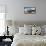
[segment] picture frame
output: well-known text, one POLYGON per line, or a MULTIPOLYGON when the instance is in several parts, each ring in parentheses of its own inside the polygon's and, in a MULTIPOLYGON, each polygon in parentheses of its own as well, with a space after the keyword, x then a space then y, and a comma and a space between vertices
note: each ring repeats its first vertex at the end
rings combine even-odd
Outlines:
POLYGON ((36 12, 36 7, 24 7, 24 14, 35 14, 36 12))

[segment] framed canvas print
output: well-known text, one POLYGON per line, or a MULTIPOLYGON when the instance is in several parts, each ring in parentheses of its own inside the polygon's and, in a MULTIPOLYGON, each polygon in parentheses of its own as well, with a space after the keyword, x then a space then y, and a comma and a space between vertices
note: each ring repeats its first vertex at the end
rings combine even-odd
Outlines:
POLYGON ((24 7, 24 14, 35 14, 36 12, 36 8, 34 7, 24 7))

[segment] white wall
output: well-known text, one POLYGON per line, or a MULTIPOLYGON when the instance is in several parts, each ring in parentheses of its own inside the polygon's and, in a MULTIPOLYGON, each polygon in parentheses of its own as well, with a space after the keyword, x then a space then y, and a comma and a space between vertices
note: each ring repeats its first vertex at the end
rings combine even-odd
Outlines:
POLYGON ((6 17, 6 18, 10 20, 23 21, 46 21, 46 0, 0 0, 0 4, 7 4, 7 9, 8 13, 6 17), (36 7, 36 14, 24 14, 24 7, 27 7, 25 6, 30 7, 36 7))

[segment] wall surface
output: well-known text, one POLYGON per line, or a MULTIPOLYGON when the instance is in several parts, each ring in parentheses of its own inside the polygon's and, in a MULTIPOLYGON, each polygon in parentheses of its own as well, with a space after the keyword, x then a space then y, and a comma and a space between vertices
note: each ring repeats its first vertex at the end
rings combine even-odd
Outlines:
POLYGON ((9 20, 22 21, 46 21, 46 0, 0 0, 0 4, 6 4, 7 6, 7 10, 8 14, 6 15, 6 19, 9 20), (36 7, 36 14, 24 14, 24 7, 36 7))

